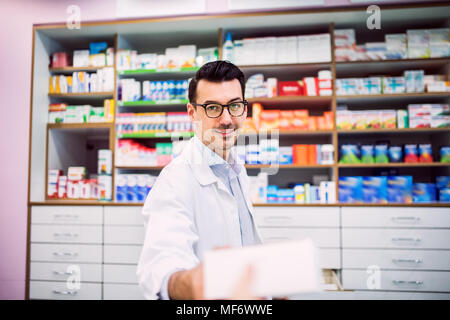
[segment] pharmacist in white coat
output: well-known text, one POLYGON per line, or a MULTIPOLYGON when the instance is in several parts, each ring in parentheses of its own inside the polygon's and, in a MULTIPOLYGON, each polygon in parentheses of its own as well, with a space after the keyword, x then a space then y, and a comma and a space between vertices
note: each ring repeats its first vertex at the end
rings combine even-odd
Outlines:
POLYGON ((247 114, 247 103, 244 99, 245 85, 244 75, 239 68, 226 61, 216 61, 205 64, 196 74, 189 84, 189 103, 187 107, 188 115, 193 122, 195 135, 187 144, 182 153, 163 169, 147 198, 143 210, 146 228, 146 235, 137 270, 138 282, 146 299, 203 299, 203 286, 202 261, 205 252, 214 248, 227 246, 236 247, 261 243, 261 239, 255 225, 252 206, 249 194, 249 180, 244 165, 238 161, 233 147, 247 114))

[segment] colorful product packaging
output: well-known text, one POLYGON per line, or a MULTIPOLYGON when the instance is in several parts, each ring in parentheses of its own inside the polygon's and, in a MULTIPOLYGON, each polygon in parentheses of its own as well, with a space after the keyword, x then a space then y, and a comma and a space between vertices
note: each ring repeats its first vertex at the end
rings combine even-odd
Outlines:
POLYGON ((405 93, 406 88, 405 83, 405 78, 403 77, 383 77, 383 93, 386 94, 392 94, 405 93))
POLYGON ((363 178, 359 176, 349 176, 347 177, 339 177, 339 183, 338 187, 339 203, 363 203, 363 178))
POLYGON ((403 161, 403 156, 402 147, 400 146, 389 146, 388 154, 389 158, 389 162, 395 163, 399 163, 403 161))
POLYGON ((278 85, 278 92, 280 96, 299 96, 304 95, 304 87, 303 82, 299 81, 280 81, 278 85))
POLYGON ((396 126, 396 111, 394 110, 381 110, 380 112, 380 116, 381 128, 395 128, 396 126))
POLYGON ((99 196, 99 200, 106 201, 111 201, 112 199, 112 177, 109 175, 99 175, 98 178, 99 196))
POLYGON ((340 154, 341 154, 339 163, 346 164, 354 164, 359 163, 361 162, 360 158, 360 154, 359 150, 358 145, 354 144, 342 144, 340 150, 340 154))
POLYGON ((47 189, 47 197, 50 198, 57 198, 58 196, 58 182, 63 173, 61 170, 54 170, 50 169, 49 171, 48 169, 47 189))
POLYGON ((112 150, 106 149, 102 149, 98 150, 98 174, 112 174, 112 150))
POLYGON ((397 118, 396 116, 397 122, 397 128, 401 129, 406 128, 410 127, 409 126, 408 112, 405 110, 397 110, 397 118))
POLYGON ((380 145, 375 145, 375 163, 387 163, 389 162, 388 153, 388 145, 386 144, 378 144, 380 145))
POLYGON ((278 187, 275 185, 269 185, 267 188, 267 203, 277 203, 278 201, 278 187))
POLYGON ((428 163, 433 163, 432 148, 431 144, 419 144, 419 162, 428 163))
POLYGON ((361 145, 361 163, 373 163, 375 162, 374 155, 374 146, 372 145, 361 145))
POLYGON ((404 160, 405 163, 415 163, 419 162, 419 160, 417 144, 406 144, 404 147, 404 151, 405 155, 404 160))
POLYGON ((440 148, 440 162, 443 163, 450 163, 450 146, 444 146, 440 148))
POLYGON ((383 176, 378 176, 380 177, 374 176, 376 177, 363 177, 363 203, 375 203, 379 204, 383 203, 387 203, 388 199, 387 194, 387 177, 383 176))
POLYGON ((388 176, 387 180, 388 186, 387 188, 388 192, 388 203, 412 203, 412 176, 388 176))
POLYGON ((437 200, 436 197, 437 194, 436 189, 436 185, 432 183, 414 183, 413 186, 413 195, 412 193, 414 203, 434 202, 437 200))
POLYGON ((268 131, 279 128, 280 124, 279 122, 280 114, 279 110, 262 110, 260 114, 260 129, 258 130, 264 131, 268 131))

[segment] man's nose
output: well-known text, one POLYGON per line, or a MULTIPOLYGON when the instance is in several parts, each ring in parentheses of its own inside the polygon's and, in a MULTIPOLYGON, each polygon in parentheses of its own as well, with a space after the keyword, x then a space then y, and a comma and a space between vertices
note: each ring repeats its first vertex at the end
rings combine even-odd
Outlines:
POLYGON ((228 110, 228 108, 224 108, 224 109, 221 116, 219 117, 219 121, 220 125, 228 125, 232 123, 232 119, 230 114, 228 110))

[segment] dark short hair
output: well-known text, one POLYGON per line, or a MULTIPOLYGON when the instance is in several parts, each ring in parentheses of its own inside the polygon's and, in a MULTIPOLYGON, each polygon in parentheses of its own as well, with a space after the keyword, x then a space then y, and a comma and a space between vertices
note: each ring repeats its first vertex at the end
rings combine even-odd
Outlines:
POLYGON ((199 81, 203 79, 212 82, 219 82, 230 81, 236 79, 240 81, 242 92, 242 96, 244 99, 245 87, 245 78, 243 73, 238 67, 231 63, 227 61, 218 60, 218 61, 209 62, 205 64, 197 71, 195 75, 191 80, 189 84, 189 99, 190 103, 196 103, 196 92, 197 86, 199 81))

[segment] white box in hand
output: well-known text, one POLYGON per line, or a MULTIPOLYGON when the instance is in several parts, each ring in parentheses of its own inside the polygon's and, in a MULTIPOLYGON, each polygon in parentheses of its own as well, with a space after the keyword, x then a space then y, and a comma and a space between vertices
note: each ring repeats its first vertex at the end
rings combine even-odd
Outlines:
POLYGON ((251 265, 254 271, 251 290, 254 297, 290 295, 305 292, 314 292, 320 290, 320 278, 321 272, 318 261, 318 250, 310 239, 296 241, 282 242, 251 246, 241 248, 213 250, 205 253, 204 266, 204 293, 206 299, 220 299, 232 297, 234 291, 247 266, 251 265))

